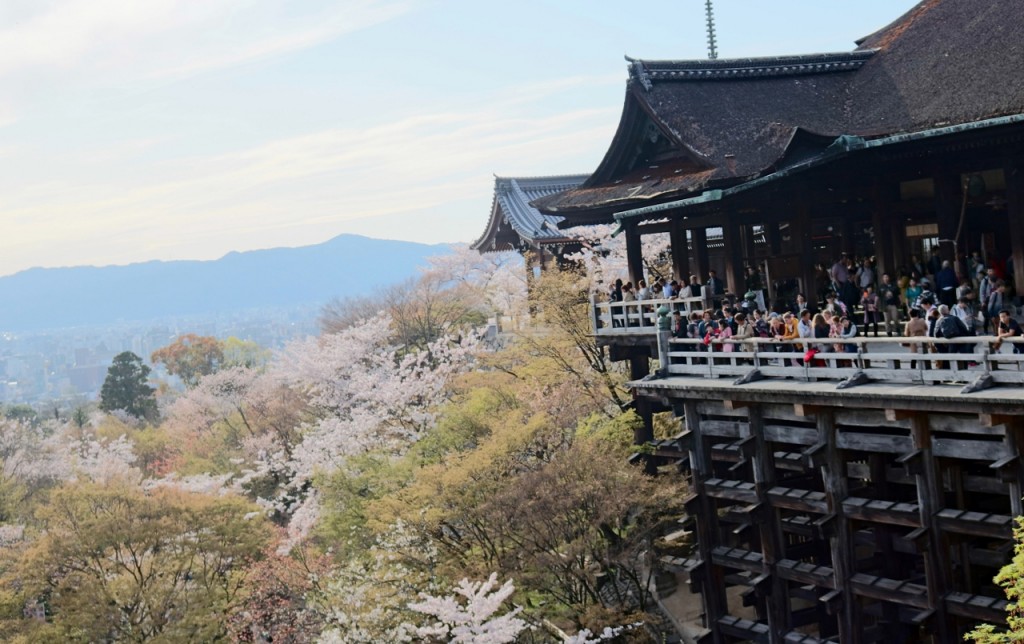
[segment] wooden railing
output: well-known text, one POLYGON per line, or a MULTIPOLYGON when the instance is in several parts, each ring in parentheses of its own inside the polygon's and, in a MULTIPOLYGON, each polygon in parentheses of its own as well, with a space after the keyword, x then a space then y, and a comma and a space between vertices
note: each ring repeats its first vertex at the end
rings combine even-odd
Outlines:
POLYGON ((709 345, 698 339, 670 339, 667 372, 671 375, 738 378, 737 384, 773 377, 791 378, 800 381, 840 381, 840 389, 870 382, 884 382, 901 384, 970 383, 965 391, 974 391, 998 384, 1024 384, 1024 354, 1013 353, 1013 345, 1024 347, 1024 338, 1005 339, 999 350, 993 350, 997 339, 992 336, 973 336, 954 339, 921 337, 828 339, 789 341, 759 338, 712 340, 709 345), (804 359, 809 346, 821 351, 808 361, 804 359), (836 351, 837 344, 842 348, 855 348, 855 351, 836 351), (947 347, 948 353, 933 352, 940 347, 947 347))
POLYGON ((657 326, 657 309, 666 304, 672 312, 679 311, 687 321, 691 312, 705 310, 705 302, 701 297, 644 300, 624 302, 597 302, 595 297, 591 297, 591 324, 594 335, 633 335, 656 334, 657 326))

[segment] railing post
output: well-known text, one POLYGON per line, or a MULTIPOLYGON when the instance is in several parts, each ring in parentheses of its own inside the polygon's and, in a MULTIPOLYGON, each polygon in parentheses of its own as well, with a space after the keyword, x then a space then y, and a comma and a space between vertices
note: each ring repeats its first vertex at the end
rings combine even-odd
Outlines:
POLYGON ((592 293, 589 299, 590 303, 591 325, 592 334, 596 336, 600 328, 599 312, 598 308, 596 295, 592 293))

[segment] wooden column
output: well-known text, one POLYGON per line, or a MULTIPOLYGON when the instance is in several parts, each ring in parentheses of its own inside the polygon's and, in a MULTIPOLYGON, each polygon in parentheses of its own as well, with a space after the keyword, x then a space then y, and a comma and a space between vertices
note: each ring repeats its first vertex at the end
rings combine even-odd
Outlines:
POLYGON ((1024 158, 1015 157, 1005 160, 1004 169, 1006 186, 1007 214, 1009 221, 1010 240, 1013 262, 1013 278, 1017 295, 1024 294, 1024 158))
POLYGON ((856 239, 857 221, 854 220, 852 213, 848 213, 842 220, 838 227, 841 235, 841 242, 840 247, 842 252, 846 253, 852 257, 856 254, 856 239))
MULTIPOLYGON (((906 222, 902 216, 898 216, 891 224, 887 231, 892 241, 891 246, 894 262, 894 271, 898 272, 904 268, 909 268, 909 257, 906 233, 906 222)), ((894 282, 899 275, 893 275, 894 282)))
MULTIPOLYGON (((938 226, 938 235, 940 239, 951 240, 955 238, 959 221, 962 194, 959 173, 944 172, 936 176, 934 180, 935 188, 935 203, 936 219, 938 226)), ((953 253, 954 245, 950 242, 940 242, 939 247, 942 259, 953 261, 953 253)))
POLYGON ((743 249, 741 230, 741 225, 736 221, 735 216, 732 212, 727 212, 726 216, 723 221, 723 233, 726 287, 729 292, 741 297, 744 292, 743 249))
POLYGON ((708 276, 708 272, 711 268, 709 262, 706 229, 705 227, 691 229, 691 237, 693 246, 695 263, 695 272, 702 284, 706 282, 708 276))
POLYGON ((754 226, 753 224, 745 224, 741 226, 741 230, 743 241, 744 257, 749 264, 755 264, 756 250, 754 226))
POLYGON ((625 224, 626 246, 627 263, 629 279, 635 287, 639 280, 644 278, 643 262, 641 240, 641 236, 636 223, 631 222, 625 224))
POLYGON ((824 462, 822 468, 823 487, 827 498, 833 525, 829 539, 835 587, 841 594, 841 603, 838 614, 840 641, 855 644, 860 642, 863 628, 859 618, 860 608, 850 580, 854 572, 853 566, 854 558, 853 533, 849 521, 844 515, 842 502, 848 497, 848 483, 846 462, 837 443, 838 438, 833 409, 815 408, 814 412, 819 440, 824 447, 824 462))
POLYGON ((781 254, 782 250, 782 241, 779 221, 769 221, 764 224, 765 235, 769 250, 769 256, 777 256, 781 254))
POLYGON ((671 221, 670 238, 673 266, 673 271, 675 278, 682 285, 689 283, 690 268, 689 265, 689 250, 688 245, 687 232, 683 225, 683 220, 676 218, 671 221))
POLYGON ((696 500, 696 510, 694 514, 697 536, 697 550, 701 560, 700 573, 700 590, 704 608, 705 624, 711 631, 713 644, 724 644, 726 637, 717 626, 718 620, 727 614, 728 608, 724 575, 721 568, 712 563, 712 549, 719 544, 717 510, 711 497, 706 494, 705 481, 713 475, 711 456, 711 444, 701 433, 699 412, 695 401, 687 400, 684 404, 684 423, 692 438, 690 452, 691 468, 693 475, 693 490, 696 500))
MULTIPOLYGON (((942 476, 932 450, 931 433, 927 413, 914 413, 910 415, 913 444, 920 458, 920 473, 915 475, 921 525, 927 532, 927 550, 924 554, 926 574, 926 584, 930 605, 936 611, 934 634, 935 642, 950 642, 956 639, 955 627, 945 608, 944 595, 951 590, 951 575, 948 543, 938 523, 936 515, 943 506, 942 501, 944 494, 942 476)), ((893 410, 886 413, 893 419, 893 410)))
POLYGON ((896 273, 897 269, 892 245, 893 239, 891 231, 892 205, 898 195, 891 184, 885 183, 879 180, 875 182, 872 188, 873 197, 872 218, 872 226, 876 264, 876 281, 880 284, 882 274, 889 273, 895 283, 898 276, 896 273))
POLYGON ((815 256, 811 236, 811 216, 808 201, 808 189, 806 185, 800 184, 798 190, 795 221, 793 223, 793 234, 798 243, 800 255, 800 268, 801 290, 810 303, 814 303, 817 297, 815 290, 815 273, 814 268, 815 256))
POLYGON ((785 558, 784 539, 778 510, 773 508, 767 492, 777 483, 773 452, 765 438, 765 423, 762 405, 751 405, 748 409, 747 435, 753 439, 754 445, 751 466, 756 494, 765 514, 758 527, 764 564, 770 577, 771 593, 766 597, 767 611, 767 620, 771 633, 770 642, 783 642, 786 634, 791 628, 789 592, 787 581, 778 574, 777 567, 778 561, 785 558))

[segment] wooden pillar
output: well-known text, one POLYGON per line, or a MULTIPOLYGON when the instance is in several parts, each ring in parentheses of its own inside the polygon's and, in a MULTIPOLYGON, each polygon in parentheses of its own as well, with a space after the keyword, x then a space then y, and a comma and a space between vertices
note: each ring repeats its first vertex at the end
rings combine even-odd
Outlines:
POLYGON ((852 257, 856 254, 856 239, 857 221, 853 218, 852 213, 848 213, 842 220, 839 226, 841 237, 841 252, 845 253, 852 257))
POLYGON ((812 240, 812 229, 810 209, 808 201, 808 187, 804 184, 800 184, 797 189, 796 217, 793 223, 793 234, 798 243, 800 258, 800 270, 801 290, 809 302, 814 303, 817 297, 815 290, 815 273, 814 269, 815 255, 812 240))
POLYGON ((627 263, 629 280, 636 286, 639 280, 644 278, 643 262, 641 240, 641 236, 636 223, 625 223, 626 247, 627 263))
POLYGON ((882 274, 889 273, 895 283, 898 276, 893 247, 893 239, 891 231, 892 205, 898 195, 892 185, 879 180, 875 182, 872 188, 873 195, 872 226, 876 264, 876 281, 880 284, 882 274))
POLYGON ((932 451, 930 427, 926 413, 915 413, 910 416, 913 444, 920 457, 920 473, 915 475, 921 525, 927 532, 927 550, 924 554, 927 588, 930 606, 936 611, 933 633, 936 642, 950 642, 956 639, 955 627, 946 610, 944 596, 951 589, 951 575, 948 543, 936 518, 938 512, 942 509, 944 493, 942 477, 937 460, 932 451))
POLYGON ((711 456, 711 444, 701 433, 699 412, 695 401, 687 400, 684 404, 684 425, 692 437, 690 452, 691 468, 693 475, 693 486, 697 507, 694 514, 697 536, 697 550, 701 560, 700 573, 700 586, 705 618, 705 626, 711 630, 713 644, 724 644, 726 637, 717 626, 718 620, 727 614, 728 608, 724 575, 721 568, 712 563, 712 549, 719 544, 717 510, 711 497, 706 494, 705 481, 713 475, 711 456))
POLYGON ((841 594, 841 603, 838 614, 840 641, 853 644, 860 643, 863 627, 860 621, 860 607, 850 581, 854 573, 854 556, 853 535, 849 520, 844 516, 843 501, 848 497, 848 483, 846 462, 837 443, 838 438, 833 409, 817 408, 814 412, 820 444, 824 445, 824 463, 822 468, 823 488, 828 500, 829 509, 833 516, 833 527, 829 539, 835 587, 841 594))
MULTIPOLYGON (((906 235, 906 222, 902 216, 897 216, 887 230, 892 241, 891 248, 893 253, 894 265, 894 271, 898 273, 903 268, 909 268, 909 264, 908 241, 906 235)), ((894 274, 893 278, 894 280, 899 276, 894 274)))
POLYGON ((756 237, 753 224, 743 224, 741 228, 743 242, 744 256, 748 264, 756 264, 756 245, 755 243, 756 237))
POLYGON ((706 229, 703 227, 691 229, 691 237, 693 246, 695 263, 695 272, 702 284, 706 282, 709 270, 711 269, 709 262, 706 229))
POLYGON ((671 220, 670 238, 673 266, 673 271, 675 278, 682 285, 689 283, 690 268, 689 265, 689 250, 688 245, 687 232, 683 225, 683 220, 676 218, 671 220))
POLYGON ((533 315, 537 313, 537 305, 534 297, 536 282, 535 268, 537 255, 535 249, 529 249, 523 252, 525 270, 526 274, 527 296, 529 304, 529 314, 533 315))
POLYGON ((781 254, 782 250, 782 243, 780 227, 780 222, 776 221, 771 221, 764 224, 764 229, 769 251, 769 256, 777 256, 781 254))
POLYGON ((741 297, 744 292, 743 249, 741 230, 741 225, 736 221, 735 216, 732 212, 727 212, 723 222, 723 235, 726 285, 727 291, 741 297))
POLYGON ((783 642, 787 632, 791 630, 790 607, 788 584, 777 572, 777 563, 785 557, 784 538, 778 509, 773 509, 767 492, 776 485, 776 474, 774 460, 774 450, 770 449, 765 438, 765 425, 762 405, 751 405, 748 409, 747 435, 753 439, 751 466, 757 497, 766 515, 758 526, 764 565, 771 577, 770 582, 771 593, 766 597, 767 611, 767 620, 771 633, 770 642, 783 642))
MULTIPOLYGON (((959 173, 944 172, 935 177, 935 209, 939 240, 953 240, 956 236, 960 213, 962 196, 959 173)), ((938 247, 943 259, 953 261, 954 247, 952 242, 942 241, 938 247)))
POLYGON ((1007 214, 1009 221, 1010 241, 1013 263, 1013 276, 1017 296, 1024 293, 1024 159, 1016 157, 1007 160, 1004 165, 1007 205, 1007 214))

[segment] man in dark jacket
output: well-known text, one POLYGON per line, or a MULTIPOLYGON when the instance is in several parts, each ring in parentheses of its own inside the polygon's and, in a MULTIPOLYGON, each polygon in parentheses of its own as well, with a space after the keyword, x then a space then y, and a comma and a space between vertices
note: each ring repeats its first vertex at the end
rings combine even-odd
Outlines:
MULTIPOLYGON (((939 338, 954 339, 971 335, 965 324, 955 315, 951 315, 948 305, 942 304, 938 309, 940 317, 935 326, 934 337, 939 338)), ((965 343, 955 344, 937 344, 936 348, 939 353, 971 353, 972 345, 965 343)), ((957 361, 957 370, 966 370, 966 364, 962 361, 957 361)), ((946 362, 941 362, 939 368, 946 368, 946 362)))

